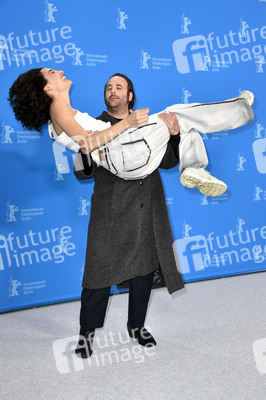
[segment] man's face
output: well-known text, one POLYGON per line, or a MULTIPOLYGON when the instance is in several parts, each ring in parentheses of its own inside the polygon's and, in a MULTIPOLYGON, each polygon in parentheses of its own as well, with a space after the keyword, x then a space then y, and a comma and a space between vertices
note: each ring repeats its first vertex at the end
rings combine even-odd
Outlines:
POLYGON ((107 83, 105 93, 105 102, 108 109, 113 110, 113 109, 117 110, 119 109, 128 108, 128 104, 132 99, 133 94, 130 91, 128 94, 128 86, 127 82, 124 78, 117 76, 115 76, 110 79, 107 83))

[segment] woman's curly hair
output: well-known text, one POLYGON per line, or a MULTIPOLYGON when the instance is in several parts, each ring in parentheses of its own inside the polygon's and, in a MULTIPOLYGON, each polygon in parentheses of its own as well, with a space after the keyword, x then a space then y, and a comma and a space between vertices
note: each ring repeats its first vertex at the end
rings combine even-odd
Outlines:
POLYGON ((13 108, 16 119, 20 121, 24 127, 30 130, 35 130, 40 132, 44 124, 48 123, 49 117, 49 110, 52 100, 43 90, 47 82, 41 72, 41 68, 35 68, 37 69, 32 69, 20 75, 19 76, 10 88, 8 100, 13 108))

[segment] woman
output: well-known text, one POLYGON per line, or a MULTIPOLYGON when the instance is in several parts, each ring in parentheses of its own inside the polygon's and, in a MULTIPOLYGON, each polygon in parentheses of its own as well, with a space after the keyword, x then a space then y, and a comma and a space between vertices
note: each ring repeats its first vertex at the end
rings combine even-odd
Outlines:
POLYGON ((82 150, 91 152, 111 140, 130 127, 140 126, 146 124, 148 120, 148 109, 132 112, 129 117, 120 122, 113 127, 105 129, 100 132, 95 132, 89 135, 87 131, 82 126, 76 122, 75 117, 77 111, 72 108, 68 92, 73 82, 65 78, 63 71, 56 71, 52 69, 44 68, 32 69, 20 75, 10 89, 8 98, 14 111, 16 119, 21 121, 22 125, 28 129, 40 132, 43 126, 51 120, 57 136, 64 132, 70 137, 74 137, 78 145, 82 150))
MULTIPOLYGON (((169 133, 164 114, 154 114, 148 118, 148 109, 137 110, 111 128, 110 124, 95 119, 86 114, 73 109, 70 102, 69 92, 72 82, 65 77, 62 71, 56 71, 52 69, 45 68, 31 70, 19 76, 10 89, 9 99, 14 110, 16 117, 26 128, 40 131, 41 127, 51 119, 48 128, 50 136, 75 152, 81 148, 83 152, 89 152, 96 163, 118 176, 125 179, 133 179, 144 178, 158 168, 165 152, 169 138, 169 133), (88 135, 89 130, 95 131, 88 135)), ((251 121, 254 117, 251 107, 254 97, 251 92, 245 91, 238 97, 217 103, 201 104, 197 103, 187 104, 179 104, 166 108, 165 112, 173 112, 178 116, 181 138, 179 147, 180 159, 180 171, 198 169, 207 174, 204 170, 208 162, 206 152, 198 131, 202 133, 208 133, 237 128, 251 121)), ((205 191, 198 187, 202 193, 214 196, 222 194, 228 187, 222 182, 217 180, 215 192, 210 192, 208 185, 205 191)), ((187 187, 195 187, 194 176, 191 172, 186 181, 182 181, 183 173, 180 181, 187 187)))

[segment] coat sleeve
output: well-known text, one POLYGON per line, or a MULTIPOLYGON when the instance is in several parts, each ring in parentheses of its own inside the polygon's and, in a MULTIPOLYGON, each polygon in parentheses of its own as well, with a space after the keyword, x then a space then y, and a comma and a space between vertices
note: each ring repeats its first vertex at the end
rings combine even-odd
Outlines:
POLYGON ((86 155, 79 151, 76 156, 75 160, 74 171, 75 176, 80 180, 83 180, 91 178, 93 176, 94 172, 95 165, 91 158, 90 154, 86 155))
POLYGON ((165 154, 159 166, 159 168, 168 169, 175 167, 179 162, 179 151, 180 135, 174 135, 176 136, 171 136, 169 140, 165 154))

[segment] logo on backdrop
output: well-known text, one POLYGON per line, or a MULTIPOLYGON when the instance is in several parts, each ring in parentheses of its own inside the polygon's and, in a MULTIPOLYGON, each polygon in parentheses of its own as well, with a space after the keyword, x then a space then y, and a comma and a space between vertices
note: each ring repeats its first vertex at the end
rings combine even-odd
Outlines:
POLYGON ((22 284, 21 281, 19 281, 15 279, 14 280, 12 275, 9 280, 8 297, 20 296, 19 295, 21 294, 18 291, 18 286, 19 288, 22 284))
POLYGON ((19 206, 18 208, 15 204, 11 204, 9 200, 6 205, 7 209, 6 216, 6 222, 16 222, 17 220, 15 214, 16 213, 19 211, 19 206))
POLYGON ((4 69, 4 63, 8 65, 9 67, 11 64, 11 58, 7 41, 6 37, 2 35, 0 35, 0 70, 4 69))
POLYGON ((56 27, 51 29, 46 29, 45 32, 39 31, 35 32, 30 29, 26 34, 16 35, 15 32, 11 32, 6 36, 0 35, 0 71, 12 66, 21 67, 27 66, 28 67, 33 64, 45 63, 53 61, 56 63, 61 63, 65 61, 65 56, 73 57, 75 54, 76 45, 68 40, 72 38, 72 31, 70 26, 64 26, 60 28, 56 27))
POLYGON ((79 203, 78 214, 79 216, 88 215, 87 207, 91 205, 90 201, 89 201, 81 196, 80 195, 79 203))
POLYGON ((55 162, 54 164, 54 171, 53 173, 54 181, 60 181, 64 180, 64 178, 61 172, 59 171, 63 171, 64 167, 62 164, 58 164, 58 169, 57 166, 57 165, 55 162))
POLYGON ((30 141, 35 140, 40 140, 41 137, 39 133, 35 131, 19 130, 15 131, 15 130, 12 126, 7 124, 3 121, 1 123, 1 130, 0 134, 1 138, 1 144, 11 144, 15 143, 22 144, 26 144, 30 141))
POLYGON ((141 49, 140 68, 143 69, 149 69, 148 60, 152 59, 151 58, 150 54, 149 54, 142 49, 141 49))
POLYGON ((208 134, 204 133, 203 135, 202 133, 202 139, 205 141, 209 139, 210 134, 208 134))
POLYGON ((182 236, 184 238, 188 238, 190 237, 189 233, 191 229, 192 231, 192 227, 184 221, 183 223, 182 236))
POLYGON ((237 217, 236 228, 236 232, 241 233, 243 232, 243 226, 246 224, 245 219, 244 221, 241 217, 237 217))
POLYGON ((264 73, 263 65, 266 63, 264 56, 260 55, 255 62, 256 66, 256 72, 259 73, 264 73))
POLYGON ((208 199, 207 195, 202 195, 201 198, 200 205, 202 206, 209 205, 208 199))
POLYGON ((203 71, 207 67, 210 56, 206 38, 201 35, 189 37, 182 39, 177 40, 173 43, 173 47, 176 64, 178 71, 183 74, 195 71, 203 71))
POLYGON ((192 271, 198 271, 203 270, 209 266, 210 262, 210 256, 206 239, 203 235, 196 235, 198 236, 189 237, 182 239, 176 240, 175 243, 177 250, 181 267, 182 273, 189 273, 192 271))
POLYGON ((240 263, 249 263, 252 261, 259 264, 266 261, 266 245, 260 242, 265 242, 266 236, 266 226, 251 228, 247 228, 246 223, 242 218, 238 217, 236 223, 236 227, 223 234, 218 235, 213 232, 208 233, 207 236, 199 235, 176 240, 174 243, 175 244, 181 267, 182 273, 198 272, 208 268, 218 268, 234 266, 240 263))
POLYGON ((205 141, 210 139, 215 140, 217 140, 221 138, 221 137, 228 136, 228 131, 218 131, 220 132, 208 133, 207 134, 205 133, 201 134, 203 140, 205 141))
POLYGON ((247 38, 248 36, 248 31, 249 25, 243 18, 243 16, 240 20, 239 36, 247 38))
POLYGON ((201 71, 219 71, 219 68, 225 68, 236 63, 251 61, 255 62, 257 66, 257 72, 263 72, 263 66, 265 62, 265 58, 263 54, 265 48, 261 42, 266 39, 266 27, 250 27, 248 23, 241 18, 240 27, 237 32, 230 30, 226 34, 215 35, 215 32, 211 32, 206 36, 202 35, 190 36, 173 41, 173 50, 178 72, 184 74, 201 71))
POLYGON ((266 200, 266 190, 265 190, 256 184, 255 183, 253 195, 253 200, 256 201, 266 200))
POLYGON ((46 281, 47 280, 22 283, 22 282, 18 280, 13 278, 12 274, 9 280, 8 293, 8 298, 23 295, 33 294, 36 290, 38 290, 42 289, 46 287, 46 281))
POLYGON ((18 219, 21 221, 28 221, 33 219, 31 218, 42 216, 44 215, 44 207, 32 208, 22 208, 20 209, 16 204, 12 204, 9 199, 6 204, 6 215, 5 213, 7 223, 16 222, 18 221, 18 219), (18 217, 17 213, 20 211, 19 217, 18 217))
POLYGON ((117 13, 118 13, 117 22, 117 29, 127 29, 125 23, 125 22, 128 18, 128 16, 125 11, 121 11, 120 8, 118 8, 117 13))
POLYGON ((57 227, 35 232, 30 229, 27 234, 15 235, 15 232, 10 232, 7 236, 3 235, 0 235, 0 271, 12 267, 19 267, 29 265, 35 266, 40 263, 44 263, 48 261, 54 261, 54 263, 62 263, 65 259, 67 257, 75 255, 75 244, 69 240, 72 238, 72 231, 70 226, 64 226, 60 228, 57 227))
POLYGON ((182 17, 181 29, 181 33, 184 34, 189 34, 189 28, 188 30, 189 24, 190 26, 192 22, 191 21, 186 15, 185 17, 185 13, 183 13, 181 19, 182 17))
POLYGON ((167 197, 165 198, 166 202, 167 205, 171 205, 174 204, 174 198, 172 197, 167 197))
POLYGON ((192 95, 191 92, 184 87, 182 89, 182 95, 181 100, 183 104, 189 104, 189 99, 192 95))
POLYGON ((45 22, 50 22, 54 23, 56 22, 54 17, 54 13, 58 11, 57 8, 53 3, 49 2, 49 0, 45 0, 44 2, 45 6, 45 22))
POLYGON ((254 141, 252 146, 255 159, 256 166, 259 173, 264 174, 266 174, 266 138, 262 139, 259 139, 254 141))
POLYGON ((63 180, 63 174, 67 174, 71 172, 75 162, 76 154, 76 153, 68 149, 60 143, 55 140, 54 140, 52 145, 56 168, 54 172, 54 180, 59 180, 57 181, 63 180), (71 165, 71 170, 70 168, 71 165))
POLYGON ((237 157, 237 171, 244 171, 244 163, 246 163, 246 159, 239 153, 237 157))
POLYGON ((15 133, 14 127, 13 129, 10 125, 7 125, 3 122, 2 121, 1 128, 2 131, 1 136, 2 138, 1 143, 4 144, 9 143, 13 143, 13 141, 11 137, 11 133, 13 138, 14 135, 12 134, 15 133))
POLYGON ((108 55, 96 54, 87 54, 86 52, 86 66, 93 67, 97 66, 97 64, 101 64, 109 62, 108 61, 108 55))
POLYGON ((210 196, 212 197, 205 195, 201 195, 200 198, 200 206, 203 206, 216 205, 228 200, 229 196, 229 194, 227 191, 219 196, 210 196))
POLYGON ((141 53, 140 62, 140 69, 151 69, 149 68, 161 70, 162 68, 171 66, 172 64, 172 59, 170 58, 159 58, 151 57, 151 55, 147 52, 142 49, 141 48, 140 55, 141 53))
POLYGON ((81 60, 81 56, 85 55, 84 51, 82 50, 80 49, 82 48, 75 47, 74 51, 73 60, 72 66, 73 65, 77 66, 76 65, 80 66, 83 65, 81 60))
POLYGON ((266 137, 266 129, 264 129, 264 126, 262 124, 258 123, 256 124, 255 139, 257 139, 262 138, 262 134, 264 131, 264 137, 266 137))

